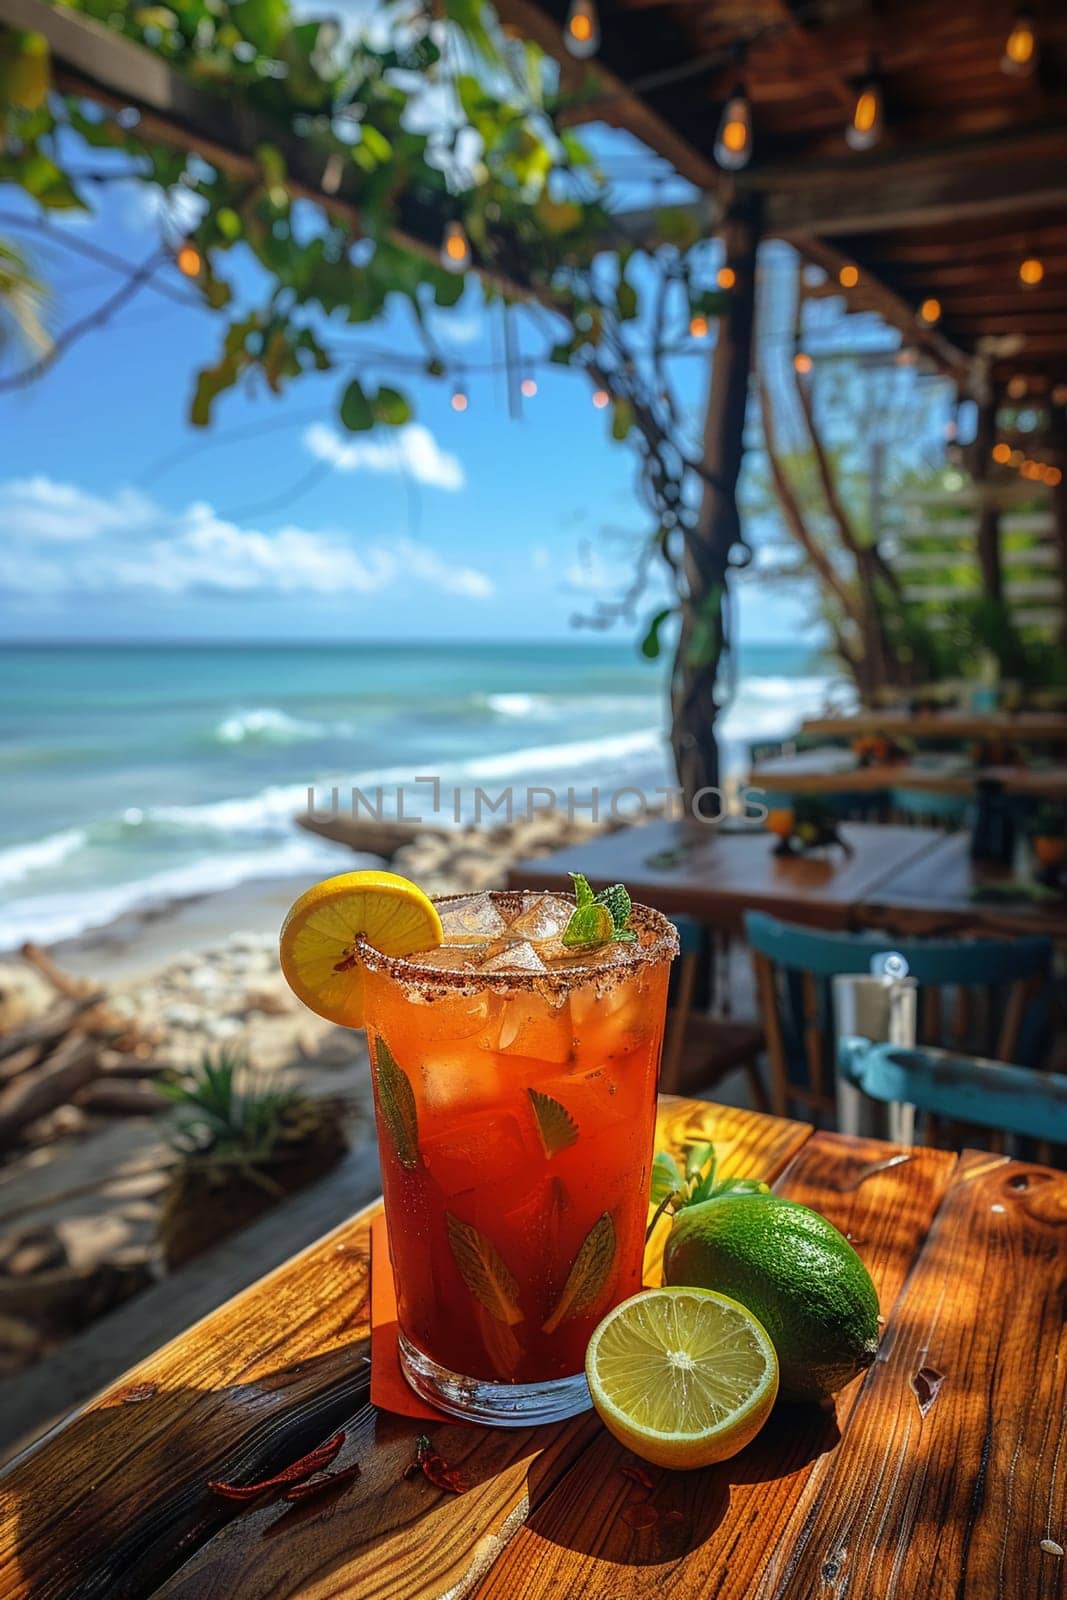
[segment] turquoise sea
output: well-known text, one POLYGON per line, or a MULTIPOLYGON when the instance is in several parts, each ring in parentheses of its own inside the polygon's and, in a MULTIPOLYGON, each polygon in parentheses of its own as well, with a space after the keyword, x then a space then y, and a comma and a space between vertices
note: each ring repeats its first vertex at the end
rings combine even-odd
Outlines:
MULTIPOLYGON (((461 815, 469 818, 476 786, 494 794, 509 784, 521 809, 527 785, 587 796, 592 785, 653 789, 671 781, 662 666, 641 661, 630 643, 297 646, 11 647, 0 652, 0 949, 30 938, 48 942, 105 924, 128 909, 223 889, 252 878, 337 869, 337 850, 293 827, 292 814, 305 808, 310 785, 322 810, 336 784, 345 803, 353 784, 370 796, 382 785, 384 812, 395 810, 397 785, 404 790, 408 810, 427 817, 430 789, 416 777, 439 776, 446 813, 433 820, 453 821, 455 790, 461 815)), ((748 740, 790 731, 800 716, 822 706, 831 678, 806 647, 768 644, 741 651, 737 694, 723 724, 728 768, 739 769, 748 740)))

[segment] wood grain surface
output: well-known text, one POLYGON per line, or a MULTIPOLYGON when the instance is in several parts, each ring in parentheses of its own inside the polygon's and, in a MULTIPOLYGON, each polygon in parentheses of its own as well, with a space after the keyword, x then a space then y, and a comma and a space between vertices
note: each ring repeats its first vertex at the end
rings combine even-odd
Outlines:
MULTIPOLYGON (((547 1430, 493 1431, 458 1425, 433 1429, 436 1448, 465 1471, 472 1487, 458 1498, 404 1476, 421 1425, 375 1412, 367 1403, 368 1209, 162 1349, 0 1475, 0 1598, 13 1600, 127 1600, 150 1595, 209 1600, 213 1597, 370 1595, 437 1598, 466 1592, 601 1429, 590 1415, 547 1430), (359 1460, 360 1478, 326 1501, 238 1508, 207 1491, 207 1479, 256 1480, 277 1470, 343 1427, 348 1435, 335 1467, 359 1460)), ((755 1173, 772 1180, 809 1138, 809 1127, 739 1110, 665 1099, 661 1109, 660 1141, 679 1150, 688 1139, 712 1139, 726 1173, 755 1173)))
MULTIPOLYGON (((836 1414, 809 1407, 779 1406, 765 1429, 739 1459, 702 1472, 675 1474, 653 1470, 651 1494, 623 1475, 632 1458, 605 1432, 529 1519, 474 1593, 476 1600, 537 1600, 540 1596, 632 1600, 655 1593, 683 1600, 751 1600, 773 1549, 804 1488, 832 1452, 856 1404, 862 1379, 836 1397, 836 1414), (651 1528, 631 1527, 634 1504, 649 1501, 657 1515, 651 1528)), ((801 1151, 776 1187, 782 1195, 817 1207, 851 1237, 876 1281, 883 1313, 890 1323, 894 1304, 948 1184, 956 1158, 928 1148, 905 1154, 886 1144, 817 1134, 801 1151)))
MULTIPOLYGON (((944 833, 931 828, 855 823, 844 824, 841 831, 853 849, 849 857, 838 848, 807 857, 779 857, 774 854, 775 839, 763 832, 725 833, 693 821, 657 820, 589 840, 583 847, 583 865, 595 886, 623 880, 635 899, 668 913, 685 912, 707 925, 739 932, 746 910, 759 910, 823 927, 841 929, 851 926, 854 905, 872 896, 905 867, 918 862, 941 842, 944 833)), ((562 852, 511 867, 507 878, 510 886, 570 889, 571 854, 562 852)))

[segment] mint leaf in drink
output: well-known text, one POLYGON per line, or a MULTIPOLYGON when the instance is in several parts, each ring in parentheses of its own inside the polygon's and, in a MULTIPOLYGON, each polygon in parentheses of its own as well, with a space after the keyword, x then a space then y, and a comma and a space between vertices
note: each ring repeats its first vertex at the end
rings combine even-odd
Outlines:
POLYGON ((637 935, 628 926, 632 908, 631 896, 622 884, 614 884, 594 894, 585 876, 579 873, 570 873, 575 889, 576 909, 564 932, 562 942, 567 947, 615 942, 633 942, 637 935))
POLYGON ((616 1248, 616 1234, 611 1214, 604 1212, 588 1233, 573 1264, 557 1304, 541 1330, 547 1335, 553 1334, 564 1320, 590 1312, 603 1294, 614 1267, 616 1248))
POLYGON ((374 1046, 375 1074, 382 1120, 391 1135, 398 1161, 408 1171, 415 1170, 419 1160, 417 1110, 412 1086, 406 1074, 397 1062, 384 1038, 378 1037, 374 1046))
POLYGON ((547 1159, 576 1142, 579 1136, 578 1126, 565 1106, 554 1098, 531 1087, 527 1091, 535 1116, 547 1159))
POLYGON ((595 900, 577 908, 572 915, 562 936, 562 942, 565 947, 588 946, 611 942, 614 936, 614 929, 610 913, 606 907, 595 900))
POLYGON ((573 879, 576 904, 579 910, 592 903, 595 898, 591 885, 583 874, 573 872, 568 875, 573 879))

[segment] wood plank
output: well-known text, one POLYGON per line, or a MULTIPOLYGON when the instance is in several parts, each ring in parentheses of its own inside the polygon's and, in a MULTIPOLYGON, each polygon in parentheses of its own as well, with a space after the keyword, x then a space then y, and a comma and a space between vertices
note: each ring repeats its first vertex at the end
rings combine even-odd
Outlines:
MULTIPOLYGON (((653 1472, 652 1504, 662 1519, 656 1527, 638 1532, 623 1519, 627 1506, 644 1495, 620 1471, 632 1458, 605 1432, 530 1518, 475 1591, 472 1600, 527 1600, 655 1594, 690 1600, 695 1596, 749 1600, 791 1511, 848 1424, 864 1380, 858 1379, 836 1398, 836 1416, 804 1407, 780 1406, 753 1445, 736 1460, 705 1471, 682 1474, 653 1472), (662 1521, 667 1512, 681 1512, 681 1520, 662 1521), (619 1579, 624 1572, 633 1574, 627 1587, 619 1579)), ((906 1155, 894 1146, 817 1133, 775 1186, 780 1193, 817 1207, 852 1238, 875 1279, 888 1323, 885 1338, 892 1338, 893 1307, 951 1177, 956 1158, 945 1152, 919 1148, 906 1155)))
POLYGON ((967 1151, 896 1309, 878 1362, 867 1379, 840 1447, 806 1484, 792 1515, 772 1549, 759 1600, 837 1595, 859 1600, 923 1594, 1051 1600, 1063 1594, 1066 1571, 1062 1558, 1040 1550, 1043 1538, 1064 1544, 1067 1485, 1062 1431, 1067 1397, 1067 1328, 1062 1317, 1067 1280, 1067 1174, 967 1151), (921 1368, 944 1378, 924 1416, 913 1383, 921 1368))
MULTIPOLYGON (((187 1563, 164 1593, 192 1597, 337 1593, 338 1573, 369 1584, 367 1552, 396 1561, 396 1596, 445 1595, 462 1575, 466 1583, 597 1431, 589 1415, 554 1429, 504 1431, 446 1427, 437 1436, 441 1451, 463 1461, 476 1486, 457 1499, 402 1478, 421 1424, 377 1414, 366 1404, 369 1222, 377 1202, 152 1356, 0 1475, 0 1498, 7 1512, 0 1530, 0 1600, 67 1600, 76 1575, 80 1600, 129 1600, 155 1590, 187 1563), (245 1514, 206 1491, 208 1478, 254 1479, 281 1467, 342 1427, 350 1433, 340 1464, 359 1458, 363 1476, 335 1499, 304 1507, 274 1505, 245 1514)), ((806 1126, 729 1108, 672 1100, 663 1103, 661 1129, 666 1141, 714 1137, 728 1170, 776 1176, 811 1133, 806 1126)))

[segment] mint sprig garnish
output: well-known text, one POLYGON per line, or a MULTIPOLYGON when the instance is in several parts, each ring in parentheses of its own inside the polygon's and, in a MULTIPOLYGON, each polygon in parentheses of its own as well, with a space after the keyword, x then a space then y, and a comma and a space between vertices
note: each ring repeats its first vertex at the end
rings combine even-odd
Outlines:
POLYGON ((631 896, 622 884, 614 884, 595 894, 583 873, 570 873, 575 891, 576 908, 562 934, 562 943, 567 947, 599 945, 610 942, 632 942, 637 936, 628 925, 632 909, 631 896))

